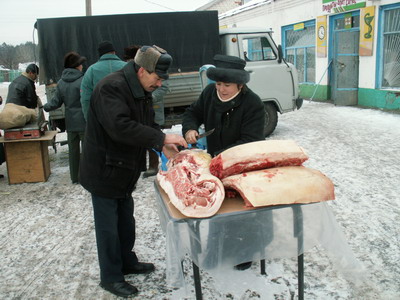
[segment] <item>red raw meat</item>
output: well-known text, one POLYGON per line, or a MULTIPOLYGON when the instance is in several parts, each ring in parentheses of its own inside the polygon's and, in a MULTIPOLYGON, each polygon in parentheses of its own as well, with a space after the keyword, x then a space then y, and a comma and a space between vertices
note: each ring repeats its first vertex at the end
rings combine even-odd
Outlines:
POLYGON ((160 185, 167 194, 172 204, 184 215, 189 217, 198 218, 210 217, 218 211, 225 197, 225 192, 221 181, 209 172, 209 165, 211 160, 211 156, 203 150, 194 149, 192 150, 185 150, 180 152, 172 159, 167 163, 168 169, 166 172, 160 171, 157 176, 160 185))
POLYGON ((299 166, 309 158, 302 148, 297 145, 293 140, 267 140, 265 141, 260 141, 243 144, 227 149, 212 159, 210 166, 210 173, 221 179, 232 175, 250 171, 282 166, 299 166))
POLYGON ((227 198, 234 198, 238 197, 238 192, 236 190, 230 189, 225 189, 225 193, 227 198))

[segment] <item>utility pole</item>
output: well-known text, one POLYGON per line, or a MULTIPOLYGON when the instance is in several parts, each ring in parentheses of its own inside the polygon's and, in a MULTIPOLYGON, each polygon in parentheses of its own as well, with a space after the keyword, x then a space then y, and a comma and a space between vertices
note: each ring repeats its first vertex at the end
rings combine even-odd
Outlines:
POLYGON ((86 2, 86 16, 90 16, 92 15, 91 0, 85 0, 86 2))

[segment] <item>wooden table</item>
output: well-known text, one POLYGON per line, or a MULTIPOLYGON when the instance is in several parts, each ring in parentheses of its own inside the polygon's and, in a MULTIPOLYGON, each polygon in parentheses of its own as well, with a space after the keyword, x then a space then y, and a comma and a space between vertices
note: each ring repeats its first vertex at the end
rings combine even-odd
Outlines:
POLYGON ((4 143, 8 177, 9 184, 13 184, 31 182, 46 182, 51 172, 48 154, 48 146, 53 144, 51 142, 55 137, 58 131, 45 131, 44 135, 39 138, 29 139, 5 140, 4 137, 0 137, 0 143, 4 143))

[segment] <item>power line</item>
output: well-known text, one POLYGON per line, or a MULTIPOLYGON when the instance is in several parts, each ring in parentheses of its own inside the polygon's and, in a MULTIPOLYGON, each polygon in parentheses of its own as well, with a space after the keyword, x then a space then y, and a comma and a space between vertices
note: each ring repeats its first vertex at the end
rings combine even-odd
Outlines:
POLYGON ((154 2, 153 1, 145 0, 145 2, 149 2, 148 3, 156 5, 160 7, 168 9, 172 11, 177 11, 173 9, 162 5, 154 2))

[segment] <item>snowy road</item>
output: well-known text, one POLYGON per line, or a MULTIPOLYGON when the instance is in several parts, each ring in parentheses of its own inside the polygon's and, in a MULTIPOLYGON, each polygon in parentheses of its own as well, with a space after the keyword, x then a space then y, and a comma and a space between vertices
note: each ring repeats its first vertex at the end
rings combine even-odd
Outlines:
MULTIPOLYGON (((338 271, 322 248, 316 247, 305 254, 305 299, 371 299, 394 300, 400 298, 400 183, 400 115, 373 110, 350 107, 336 107, 331 104, 306 101, 299 111, 281 115, 277 129, 269 139, 292 139, 305 149, 310 158, 304 165, 321 171, 333 180, 337 199, 329 204, 354 254, 366 268, 366 282, 356 287, 338 271)), ((72 185, 69 178, 67 146, 60 146, 57 153, 49 147, 52 174, 46 183, 7 185, 7 177, 0 180, 0 299, 117 299, 98 287, 98 268, 90 196, 80 185, 72 185)), ((141 291, 135 299, 176 299, 175 294, 165 284, 165 237, 160 228, 156 211, 150 203, 154 202, 153 178, 140 180, 134 194, 137 225, 137 242, 135 248, 141 259, 154 262, 157 268, 154 274, 126 277, 141 291)), ((222 292, 207 273, 202 274, 204 299, 290 299, 297 299, 296 259, 290 260, 275 260, 267 262, 267 275, 259 275, 259 266, 256 262, 251 269, 243 272, 241 276, 256 276, 265 286, 257 285, 240 295, 222 292)), ((4 163, 0 168, 0 174, 6 174, 6 167, 4 163)), ((59 134, 57 140, 65 140, 65 135, 59 134)), ((4 89, 0 89, 0 93, 5 100, 4 89)), ((39 91, 44 99, 44 92, 41 86, 39 91)))

